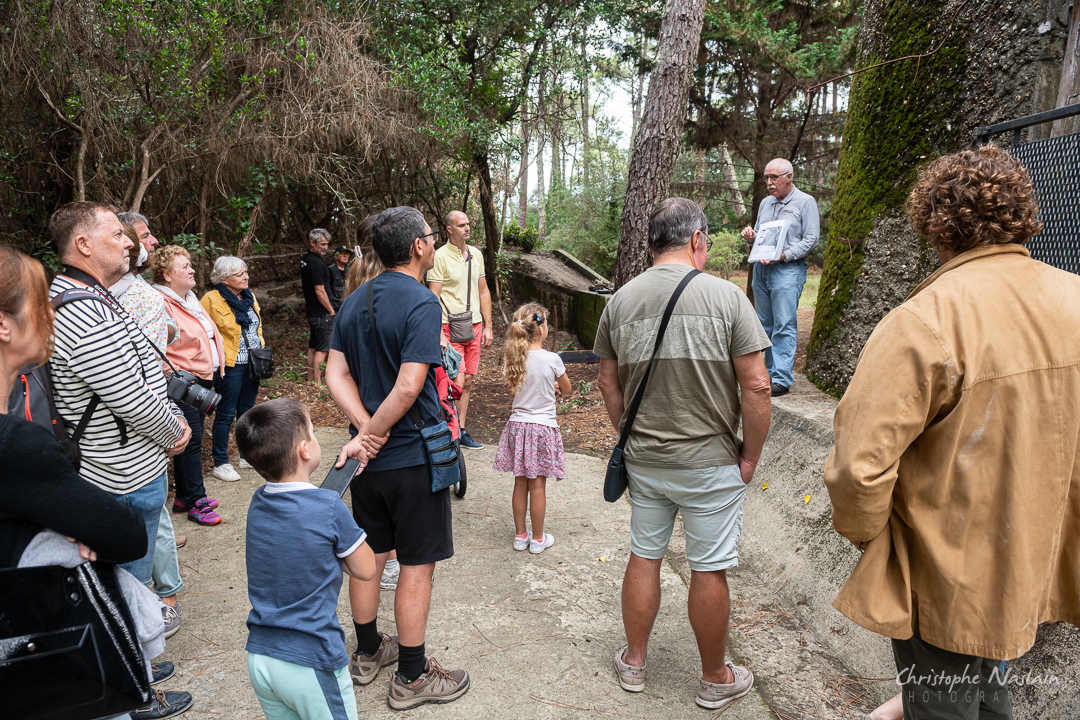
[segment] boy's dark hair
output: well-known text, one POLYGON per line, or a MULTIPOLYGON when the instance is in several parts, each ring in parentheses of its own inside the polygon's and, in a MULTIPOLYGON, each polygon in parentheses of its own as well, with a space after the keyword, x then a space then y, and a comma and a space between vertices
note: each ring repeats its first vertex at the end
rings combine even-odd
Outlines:
POLYGON ((293 473, 297 468, 296 446, 302 440, 308 439, 309 408, 305 404, 290 398, 279 398, 258 404, 242 416, 236 426, 236 443, 241 455, 261 476, 270 481, 277 481, 293 473))

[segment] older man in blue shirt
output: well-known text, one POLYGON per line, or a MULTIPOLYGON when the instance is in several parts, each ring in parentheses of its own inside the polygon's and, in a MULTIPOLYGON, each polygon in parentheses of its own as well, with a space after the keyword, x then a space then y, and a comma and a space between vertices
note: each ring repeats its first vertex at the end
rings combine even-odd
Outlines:
POLYGON ((766 167, 764 175, 769 195, 761 202, 755 227, 745 226, 741 236, 752 244, 763 223, 786 219, 790 220, 779 261, 759 261, 753 273, 752 291, 756 313, 772 344, 771 348, 765 350, 765 364, 770 376, 773 397, 786 394, 794 382, 793 367, 797 336, 797 309, 807 272, 806 257, 818 244, 820 225, 816 200, 793 185, 793 168, 789 161, 779 158, 771 161, 766 167))

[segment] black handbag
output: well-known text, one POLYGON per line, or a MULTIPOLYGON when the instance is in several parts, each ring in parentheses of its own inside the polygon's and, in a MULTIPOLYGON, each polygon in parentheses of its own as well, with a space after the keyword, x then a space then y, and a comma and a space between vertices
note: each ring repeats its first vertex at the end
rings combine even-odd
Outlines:
MULTIPOLYGON (((436 493, 460 482, 460 471, 458 461, 458 447, 447 422, 443 420, 430 427, 426 427, 414 405, 407 411, 415 427, 420 433, 431 473, 431 492, 436 493)), ((374 312, 372 286, 368 282, 366 297, 373 339, 385 370, 390 377, 396 377, 397 373, 394 369, 378 337, 374 312)))
POLYGON ((450 313, 440 294, 440 302, 445 310, 447 315, 449 330, 449 340, 454 343, 469 343, 475 339, 475 332, 473 326, 473 315, 471 311, 471 252, 467 261, 468 269, 468 277, 466 287, 466 310, 461 313, 450 313))
POLYGON ((131 614, 119 588, 115 566, 97 561, 72 568, 53 566, 0 570, 0 682, 0 695, 3 699, 3 717, 7 720, 92 720, 116 716, 146 705, 151 699, 150 680, 131 614))
POLYGON ((657 334, 652 355, 630 405, 618 442, 611 455, 607 466, 604 483, 604 499, 608 502, 616 502, 623 494, 628 486, 628 478, 624 458, 624 451, 629 438, 649 379, 652 366, 662 342, 671 316, 680 296, 690 281, 701 273, 696 268, 685 275, 673 293, 665 309, 657 334))
POLYGON ((241 327, 241 338, 243 343, 248 349, 248 359, 247 366, 249 378, 256 381, 268 379, 272 377, 275 370, 275 365, 272 348, 250 348, 246 339, 246 334, 241 327))

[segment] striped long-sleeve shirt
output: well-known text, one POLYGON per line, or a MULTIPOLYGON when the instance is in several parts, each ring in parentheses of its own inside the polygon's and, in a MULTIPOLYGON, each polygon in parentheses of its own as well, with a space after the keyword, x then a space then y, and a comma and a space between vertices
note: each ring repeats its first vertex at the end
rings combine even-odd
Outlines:
MULTIPOLYGON (((54 325, 55 347, 51 362, 57 410, 70 431, 75 427, 95 392, 102 400, 91 418, 80 442, 82 458, 80 477, 113 494, 127 494, 140 488, 161 475, 167 464, 166 452, 182 434, 178 408, 166 399, 166 381, 159 361, 134 321, 125 313, 114 310, 111 305, 91 300, 80 300, 64 305, 56 314, 54 325), (122 446, 117 417, 126 425, 127 443, 122 446)), ((86 289, 85 285, 58 274, 50 287, 51 297, 71 288, 86 289)))

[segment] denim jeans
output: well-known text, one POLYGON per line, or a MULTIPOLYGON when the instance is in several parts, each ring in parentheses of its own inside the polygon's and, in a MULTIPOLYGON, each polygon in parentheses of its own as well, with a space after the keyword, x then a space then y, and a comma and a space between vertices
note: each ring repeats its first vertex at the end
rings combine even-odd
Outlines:
POLYGON ((764 351, 764 361, 772 383, 789 388, 794 383, 793 366, 797 340, 797 308, 807 273, 807 263, 802 260, 765 265, 758 263, 754 264, 752 288, 755 310, 766 333, 772 343, 772 347, 764 351))
POLYGON ((185 403, 176 402, 182 412, 192 431, 190 440, 184 450, 173 459, 176 496, 189 506, 206 496, 203 480, 203 474, 201 454, 206 415, 185 403))
POLYGON ((182 588, 182 581, 179 570, 178 557, 174 530, 169 509, 164 504, 159 514, 153 564, 153 570, 152 574, 155 593, 160 597, 169 597, 176 594, 182 588))
POLYGON ((249 379, 247 363, 225 368, 225 375, 215 384, 215 389, 222 397, 216 412, 212 430, 212 453, 215 467, 230 463, 228 452, 229 431, 234 421, 254 406, 259 387, 259 381, 249 379))
POLYGON ((117 500, 135 509, 142 517, 145 523, 148 542, 147 552, 142 558, 118 566, 132 574, 137 580, 145 585, 150 585, 153 579, 152 575, 156 545, 156 540, 161 514, 167 495, 167 476, 164 472, 146 485, 127 494, 115 496, 117 500))

